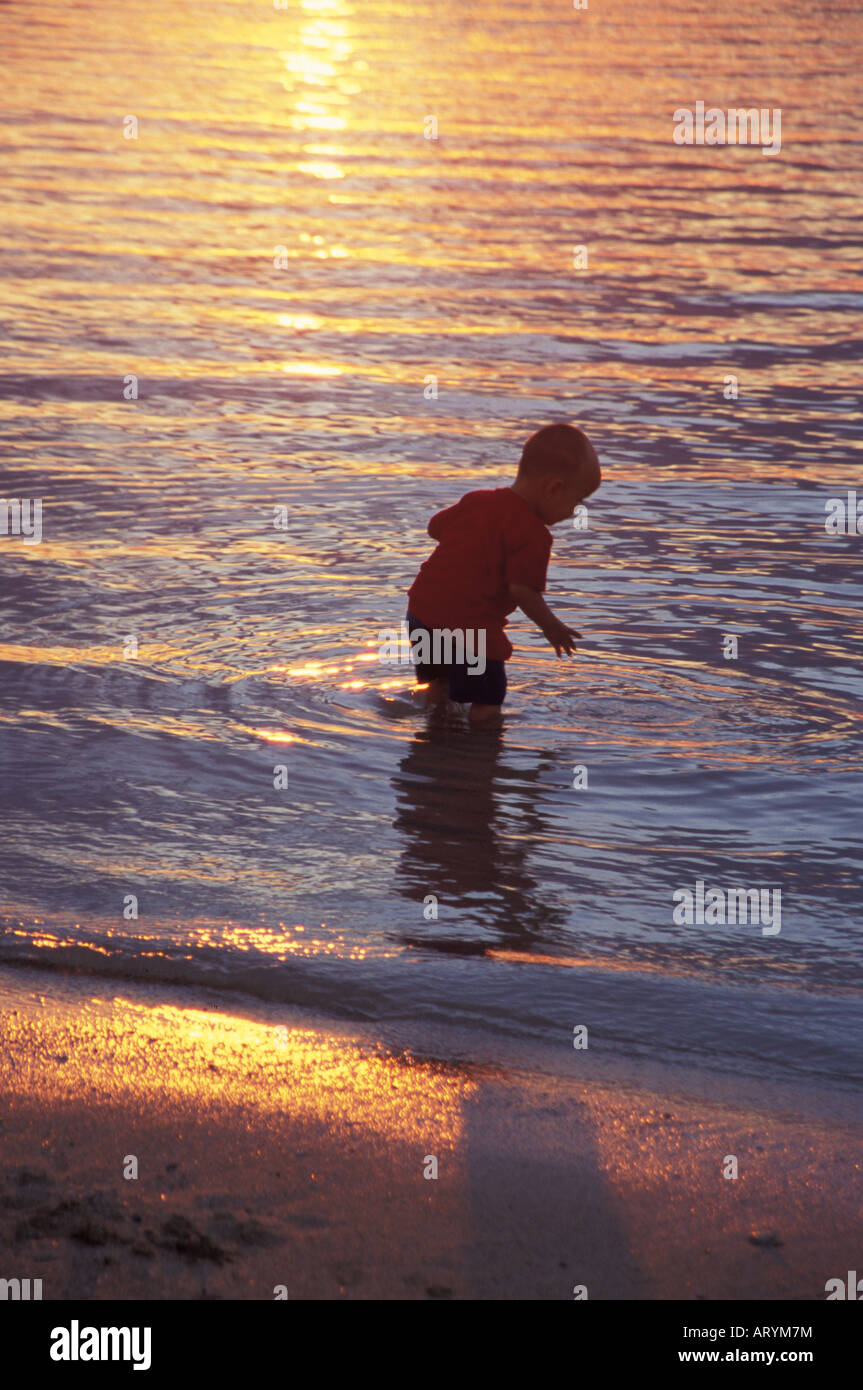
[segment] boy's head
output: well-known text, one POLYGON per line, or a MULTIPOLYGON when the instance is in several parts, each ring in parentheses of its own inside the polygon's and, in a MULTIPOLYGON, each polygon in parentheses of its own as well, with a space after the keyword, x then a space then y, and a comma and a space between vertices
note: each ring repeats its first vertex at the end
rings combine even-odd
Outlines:
POLYGON ((514 489, 529 502, 548 526, 570 517, 576 505, 597 490, 601 481, 601 471, 596 452, 584 433, 577 428, 566 424, 554 424, 538 429, 524 444, 514 489))

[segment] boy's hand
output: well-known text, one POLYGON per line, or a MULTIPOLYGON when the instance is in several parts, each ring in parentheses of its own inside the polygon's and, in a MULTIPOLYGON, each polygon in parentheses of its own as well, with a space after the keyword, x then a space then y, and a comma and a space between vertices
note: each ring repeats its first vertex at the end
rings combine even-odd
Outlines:
POLYGON ((515 601, 525 614, 534 621, 555 649, 559 658, 563 651, 572 655, 575 650, 574 638, 581 638, 582 634, 567 626, 557 618, 538 592, 525 585, 517 583, 510 583, 509 590, 515 601))
POLYGON ((542 630, 544 635, 554 648, 558 657, 564 652, 569 655, 575 652, 576 648, 574 639, 583 637, 581 633, 567 626, 556 618, 554 621, 543 626, 542 630))

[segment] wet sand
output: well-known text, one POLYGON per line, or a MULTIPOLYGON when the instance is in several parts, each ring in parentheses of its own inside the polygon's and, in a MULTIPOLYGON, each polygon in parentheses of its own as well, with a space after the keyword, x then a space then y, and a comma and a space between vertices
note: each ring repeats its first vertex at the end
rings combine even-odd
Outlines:
POLYGON ((592 1299, 824 1299, 826 1281, 858 1266, 861 1241, 861 1130, 773 1109, 676 1099, 639 1086, 562 1080, 530 1072, 458 1065, 370 1048, 367 1039, 304 1024, 274 1025, 264 1010, 228 1015, 205 1000, 190 1009, 187 995, 130 986, 115 991, 93 980, 60 981, 43 971, 0 971, 2 1131, 0 1233, 5 1277, 42 1278, 44 1299, 272 1299, 280 1286, 294 1299, 572 1299, 577 1285, 592 1299), (734 1154, 740 1177, 723 1178, 723 1163, 734 1154))

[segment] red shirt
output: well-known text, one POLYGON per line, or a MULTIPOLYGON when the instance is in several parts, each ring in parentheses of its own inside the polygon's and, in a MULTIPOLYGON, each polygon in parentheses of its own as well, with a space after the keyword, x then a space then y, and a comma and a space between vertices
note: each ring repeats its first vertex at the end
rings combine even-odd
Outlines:
POLYGON ((507 660, 513 649, 504 631, 507 616, 518 606, 506 589, 509 583, 521 583, 543 593, 552 543, 552 534, 524 499, 507 487, 469 492, 458 503, 435 514, 428 523, 428 533, 439 545, 421 567, 408 595, 411 614, 429 628, 486 628, 486 657, 491 660, 507 660))

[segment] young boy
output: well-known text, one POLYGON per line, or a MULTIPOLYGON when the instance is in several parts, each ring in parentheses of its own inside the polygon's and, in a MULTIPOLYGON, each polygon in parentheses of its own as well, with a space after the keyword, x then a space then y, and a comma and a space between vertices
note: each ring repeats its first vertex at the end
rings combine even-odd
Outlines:
POLYGON ((475 725, 499 718, 507 684, 504 664, 514 650, 504 632, 507 617, 517 606, 535 622, 559 655, 572 653, 579 634, 555 617, 542 598, 552 541, 548 527, 571 516, 576 505, 598 489, 602 477, 596 453, 582 430, 559 423, 537 430, 524 445, 515 482, 510 487, 469 492, 456 504, 432 516, 427 533, 439 544, 422 566, 408 593, 408 632, 458 631, 472 630, 481 652, 483 633, 487 658, 484 673, 471 672, 469 664, 416 664, 416 682, 428 685, 427 703, 437 705, 449 699, 470 704, 469 721, 475 725))

